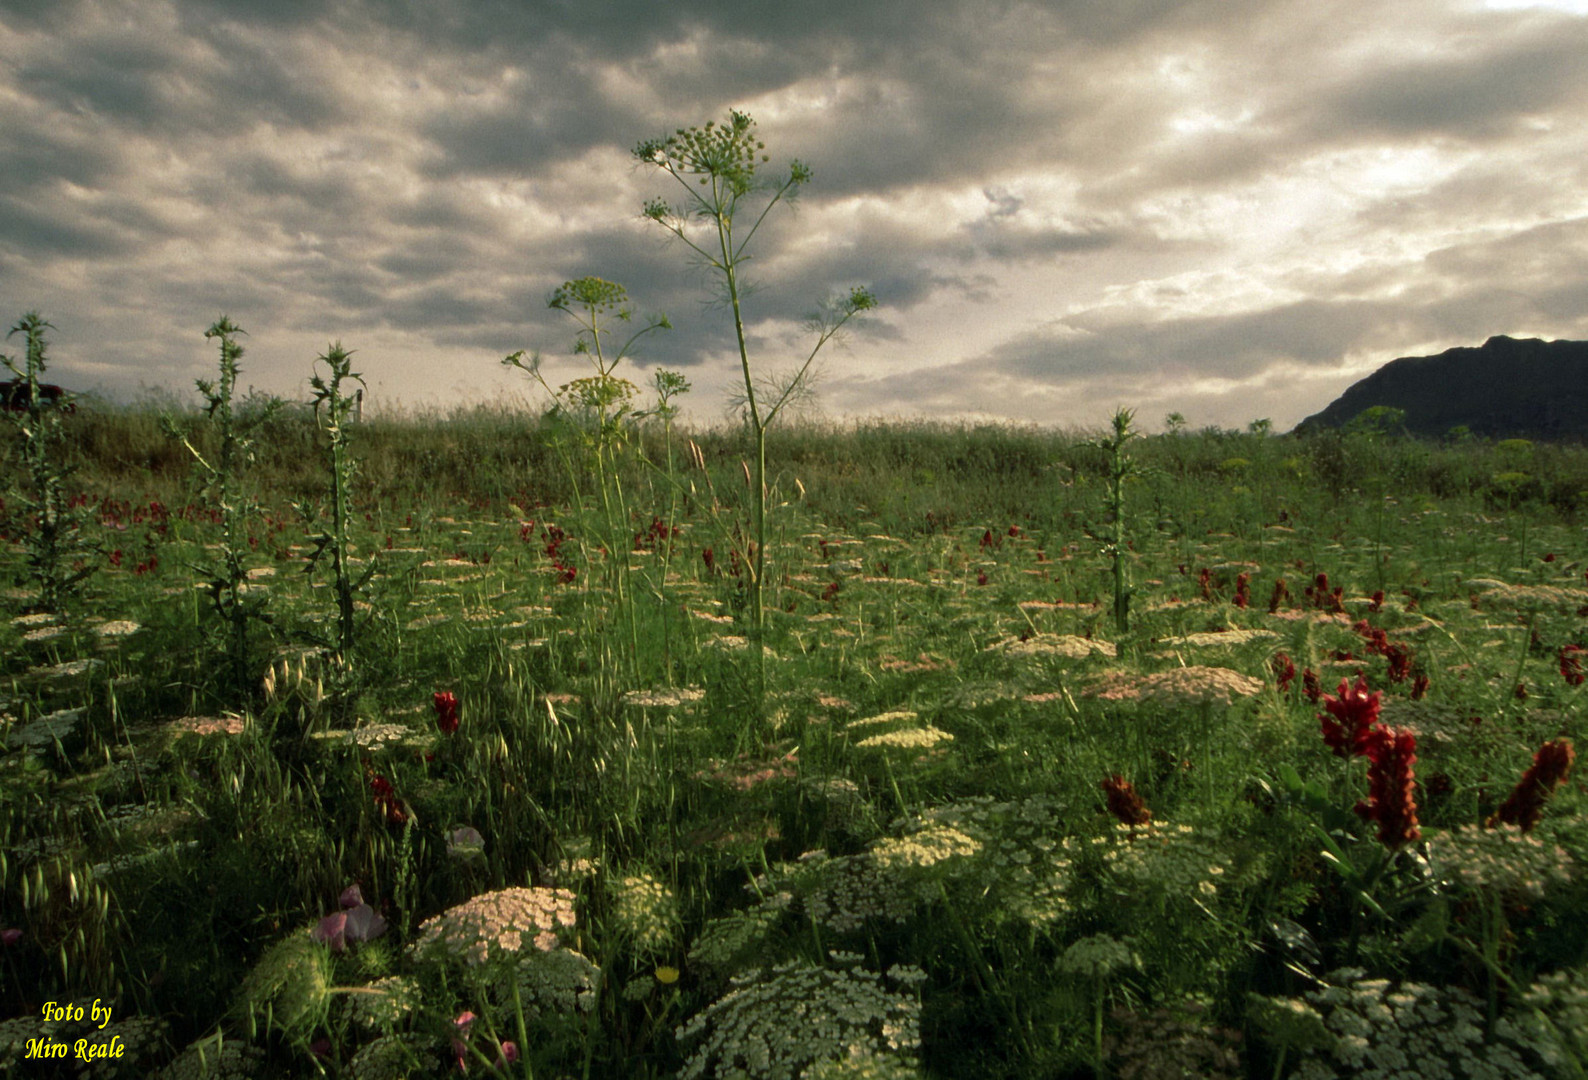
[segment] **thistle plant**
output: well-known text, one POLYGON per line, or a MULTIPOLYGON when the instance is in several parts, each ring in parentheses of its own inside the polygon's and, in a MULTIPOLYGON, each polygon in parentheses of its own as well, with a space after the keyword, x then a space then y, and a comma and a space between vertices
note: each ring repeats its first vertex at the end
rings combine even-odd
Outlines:
POLYGON ((655 166, 674 179, 686 194, 677 207, 657 197, 644 204, 644 215, 680 239, 721 281, 732 316, 744 387, 744 414, 754 440, 753 474, 750 482, 753 543, 743 554, 750 576, 750 650, 756 666, 757 697, 764 691, 765 579, 767 520, 766 442, 768 429, 786 407, 808 393, 816 355, 852 317, 877 305, 870 291, 857 286, 810 323, 817 340, 803 363, 759 392, 746 338, 742 303, 747 287, 741 276, 750 243, 775 205, 792 198, 813 178, 809 167, 795 159, 785 177, 768 181, 757 175, 758 166, 771 161, 749 115, 732 110, 727 124, 678 129, 674 134, 641 142, 633 153, 640 162, 655 166))
POLYGON ((1096 442, 1097 446, 1109 455, 1107 506, 1110 524, 1101 531, 1088 529, 1088 533, 1102 544, 1102 553, 1111 561, 1113 585, 1113 614, 1117 631, 1121 634, 1128 633, 1130 600, 1134 591, 1130 578, 1125 510, 1125 481, 1141 474, 1139 465, 1126 450, 1126 445, 1140 436, 1132 427, 1133 411, 1119 407, 1112 419, 1112 434, 1096 442))
MULTIPOLYGON (((357 467, 348 443, 348 426, 357 405, 353 396, 343 392, 343 385, 351 381, 364 385, 361 375, 351 370, 351 354, 335 343, 315 362, 327 364, 327 374, 313 374, 310 385, 316 393, 313 402, 317 419, 327 435, 326 460, 330 475, 332 519, 329 530, 313 538, 316 546, 309 558, 309 572, 329 557, 337 606, 337 633, 332 649, 346 671, 351 669, 356 638, 355 596, 370 580, 376 567, 373 558, 355 582, 351 563, 353 548, 350 532, 352 513, 351 489, 357 467)), ((312 519, 312 514, 300 503, 299 512, 312 519)))
POLYGON ((47 367, 46 329, 55 329, 36 311, 23 315, 6 336, 24 335, 26 352, 20 367, 11 357, 0 356, 0 362, 26 390, 25 408, 8 414, 20 434, 22 465, 28 487, 16 494, 34 524, 24 539, 28 569, 39 590, 38 609, 56 613, 95 568, 87 559, 96 552, 82 537, 82 516, 70 503, 64 485, 75 470, 60 459, 58 445, 61 440, 61 416, 72 407, 69 396, 47 397, 40 380, 47 367))
POLYGON ((169 435, 180 440, 194 457, 204 493, 219 510, 222 535, 219 562, 194 567, 208 579, 205 583, 215 614, 226 628, 228 657, 233 690, 241 690, 249 681, 249 627, 256 620, 267 621, 264 593, 249 593, 244 562, 246 520, 259 512, 258 503, 241 492, 241 473, 253 461, 252 432, 280 408, 276 400, 246 421, 238 417, 234 406, 238 361, 245 351, 235 338, 245 332, 224 316, 205 332, 206 339, 220 339, 219 380, 196 379, 197 388, 206 401, 206 413, 214 426, 218 445, 212 462, 168 416, 162 420, 169 435))

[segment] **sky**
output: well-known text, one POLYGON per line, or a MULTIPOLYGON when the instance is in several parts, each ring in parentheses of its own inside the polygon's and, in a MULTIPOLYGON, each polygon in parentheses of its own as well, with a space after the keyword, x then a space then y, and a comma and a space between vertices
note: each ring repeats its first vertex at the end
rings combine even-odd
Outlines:
POLYGON ((785 2, 521 0, 342 2, 299 0, 0 0, 0 320, 38 309, 52 324, 50 381, 120 400, 198 401, 193 380, 214 377, 219 353, 203 332, 224 313, 246 331, 243 385, 305 400, 316 358, 335 341, 352 350, 373 410, 445 410, 481 402, 539 408, 546 394, 501 357, 538 351, 552 387, 591 372, 572 348, 577 324, 547 300, 562 281, 593 275, 625 285, 639 319, 665 312, 674 329, 645 336, 616 372, 643 386, 660 367, 688 378, 685 415, 700 426, 725 422, 740 371, 731 320, 709 271, 640 210, 673 182, 632 155, 639 142, 743 110, 756 120, 771 180, 797 159, 813 172, 796 201, 775 207, 751 245, 745 317, 753 365, 769 378, 798 366, 812 345, 805 322, 826 299, 865 285, 880 303, 820 354, 812 415, 834 420, 921 419, 1100 428, 1122 406, 1152 431, 1173 411, 1197 426, 1289 428, 1387 361, 1508 336, 1588 339, 1588 0, 1063 0, 805 0, 785 2))

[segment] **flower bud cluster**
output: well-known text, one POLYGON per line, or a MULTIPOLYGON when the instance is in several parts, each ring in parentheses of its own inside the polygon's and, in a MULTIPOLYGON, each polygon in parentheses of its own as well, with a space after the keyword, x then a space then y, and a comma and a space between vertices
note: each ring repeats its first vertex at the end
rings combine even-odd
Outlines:
POLYGON ((653 953, 667 948, 675 942, 680 928, 680 919, 676 899, 671 891, 655 876, 644 872, 611 880, 608 885, 610 904, 608 915, 614 928, 640 953, 653 953))

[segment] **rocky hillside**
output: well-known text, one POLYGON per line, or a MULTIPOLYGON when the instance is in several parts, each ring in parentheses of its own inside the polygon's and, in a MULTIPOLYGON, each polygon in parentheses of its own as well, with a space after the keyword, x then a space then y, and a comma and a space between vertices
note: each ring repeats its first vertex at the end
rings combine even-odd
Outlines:
POLYGON ((1296 430, 1341 426, 1372 406, 1386 406, 1405 411, 1405 425, 1412 434, 1439 437, 1462 424, 1479 437, 1588 442, 1588 342, 1520 339, 1496 335, 1479 348, 1454 348, 1435 356, 1398 358, 1354 385, 1321 412, 1305 419, 1296 430))

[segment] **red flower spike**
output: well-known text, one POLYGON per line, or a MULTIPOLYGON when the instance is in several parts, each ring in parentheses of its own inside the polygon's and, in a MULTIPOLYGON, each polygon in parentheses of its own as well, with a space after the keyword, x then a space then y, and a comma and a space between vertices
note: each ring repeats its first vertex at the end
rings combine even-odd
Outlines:
POLYGON ((1397 848, 1416 841, 1421 837, 1416 807, 1414 771, 1416 739, 1413 733, 1380 726, 1371 731, 1363 751, 1369 759, 1369 799, 1354 807, 1358 815, 1379 823, 1378 840, 1387 847, 1397 848))
POLYGON ((1371 732, 1378 724, 1381 705, 1381 691, 1369 694, 1365 677, 1359 676, 1355 687, 1350 687, 1345 679, 1341 680, 1338 688, 1339 698, 1325 694, 1321 698, 1328 714, 1319 716, 1323 739, 1338 757, 1361 756, 1366 753, 1371 732))
POLYGON ((1271 663, 1272 668, 1277 678, 1277 688, 1282 693, 1288 690, 1297 673, 1296 668, 1291 658, 1285 653, 1281 652, 1275 655, 1271 663))
POLYGON ((1236 583, 1236 593, 1234 599, 1234 606, 1241 609, 1246 609, 1249 605, 1249 587, 1250 575, 1246 573, 1237 574, 1236 583))
POLYGON ((458 729, 460 721, 458 700, 453 692, 435 692, 432 697, 437 716, 437 725, 442 734, 453 735, 458 729))
POLYGON ((1319 676, 1311 668, 1304 668, 1303 673, 1303 694, 1315 703, 1321 698, 1321 686, 1319 676))
POLYGON ((1574 644, 1567 644, 1560 649, 1558 657, 1561 675, 1568 685, 1575 686, 1582 685, 1585 681, 1585 675, 1580 657, 1587 651, 1581 646, 1574 644))
POLYGON ((1270 614, 1276 613, 1282 602, 1288 602, 1290 598, 1287 585, 1284 579, 1280 578, 1276 582, 1270 598, 1268 610, 1270 614))
POLYGON ((1110 812, 1123 824, 1134 826, 1147 825, 1151 819, 1151 813, 1131 783, 1118 775, 1113 775, 1101 782, 1110 812))
POLYGON ((1544 803, 1566 779, 1574 761, 1574 749, 1570 740, 1562 739, 1544 743, 1535 754, 1532 765, 1528 768, 1499 811, 1484 823, 1490 827, 1500 822, 1519 826, 1523 832, 1530 832, 1540 820, 1544 803))

